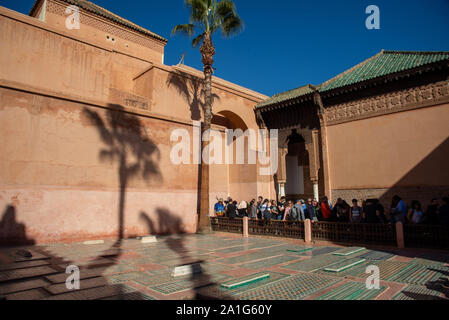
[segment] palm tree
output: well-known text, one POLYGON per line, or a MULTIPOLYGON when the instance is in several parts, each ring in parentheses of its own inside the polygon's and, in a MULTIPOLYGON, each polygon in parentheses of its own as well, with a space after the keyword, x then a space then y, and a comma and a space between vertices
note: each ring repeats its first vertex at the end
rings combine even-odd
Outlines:
MULTIPOLYGON (((186 5, 190 11, 190 23, 176 26, 172 29, 172 34, 181 33, 190 37, 197 35, 192 41, 192 47, 200 47, 200 51, 202 55, 204 78, 204 95, 205 101, 203 109, 204 118, 203 131, 206 135, 201 150, 204 150, 208 143, 209 138, 208 134, 211 126, 213 97, 211 91, 211 78, 212 78, 215 49, 212 40, 212 36, 216 33, 220 31, 226 39, 240 32, 244 24, 236 12, 235 4, 230 0, 185 0, 186 5)), ((200 210, 198 227, 198 231, 206 231, 210 228, 209 215, 209 165, 203 162, 201 166, 200 195, 200 210)))

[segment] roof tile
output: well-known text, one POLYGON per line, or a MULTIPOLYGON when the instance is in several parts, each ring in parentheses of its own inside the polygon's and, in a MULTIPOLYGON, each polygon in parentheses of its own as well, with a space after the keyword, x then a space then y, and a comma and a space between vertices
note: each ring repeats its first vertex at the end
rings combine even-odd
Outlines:
MULTIPOLYGON (((449 61, 449 52, 415 51, 384 51, 383 51, 344 72, 316 87, 320 93, 356 84, 361 82, 378 78, 410 70, 441 61, 449 61)), ((315 87, 307 85, 295 89, 278 94, 258 104, 255 108, 259 108, 283 102, 303 96, 313 92, 315 87)))

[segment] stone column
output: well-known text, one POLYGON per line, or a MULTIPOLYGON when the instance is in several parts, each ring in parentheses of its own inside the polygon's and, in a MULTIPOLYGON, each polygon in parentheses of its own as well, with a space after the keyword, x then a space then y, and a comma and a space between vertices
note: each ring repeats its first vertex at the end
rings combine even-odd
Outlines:
POLYGON ((314 198, 318 201, 319 201, 319 188, 318 181, 312 181, 313 183, 314 194, 314 198))
POLYGON ((405 248, 404 233, 403 229, 403 225, 402 222, 397 222, 396 225, 396 231, 397 245, 399 249, 401 249, 405 248))
POLYGON ((279 190, 279 198, 284 197, 285 197, 285 183, 280 183, 278 184, 279 190))
POLYGON ((312 241, 312 230, 311 221, 310 219, 306 219, 304 223, 305 233, 305 242, 307 243, 311 243, 312 241))
POLYGON ((318 183, 319 181, 320 159, 319 135, 319 130, 312 130, 312 138, 310 143, 306 143, 306 149, 309 155, 309 162, 310 178, 313 184, 314 197, 319 201, 319 187, 318 183))
POLYGON ((248 221, 249 219, 249 218, 245 216, 243 219, 243 236, 244 238, 248 238, 249 234, 249 229, 248 231, 249 225, 248 221))
POLYGON ((287 181, 286 172, 286 156, 288 152, 288 147, 280 145, 278 151, 278 155, 279 159, 277 175, 278 191, 278 195, 279 199, 283 196, 285 196, 285 186, 287 181))

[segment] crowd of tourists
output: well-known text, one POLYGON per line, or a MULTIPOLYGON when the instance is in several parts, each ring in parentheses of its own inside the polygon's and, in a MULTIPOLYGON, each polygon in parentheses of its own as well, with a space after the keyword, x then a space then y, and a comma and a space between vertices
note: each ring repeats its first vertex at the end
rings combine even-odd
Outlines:
POLYGON ((361 202, 360 205, 358 199, 353 199, 350 205, 340 197, 334 205, 325 195, 320 201, 310 198, 306 200, 300 199, 295 202, 282 197, 279 202, 275 200, 264 199, 260 197, 256 200, 238 202, 229 197, 227 200, 219 199, 214 208, 215 215, 219 217, 237 218, 248 217, 251 219, 264 220, 297 221, 303 221, 309 218, 312 222, 316 221, 366 223, 394 223, 398 222, 414 224, 429 224, 433 225, 440 224, 449 225, 449 197, 443 197, 441 205, 438 199, 433 199, 424 212, 420 201, 412 201, 409 206, 397 195, 393 197, 389 211, 385 209, 378 199, 368 199, 361 202))

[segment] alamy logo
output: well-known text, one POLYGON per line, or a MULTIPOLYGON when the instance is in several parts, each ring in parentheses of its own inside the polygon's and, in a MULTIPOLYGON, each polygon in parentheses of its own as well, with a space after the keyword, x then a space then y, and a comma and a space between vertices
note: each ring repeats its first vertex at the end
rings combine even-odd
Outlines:
POLYGON ((366 14, 370 14, 369 15, 366 20, 366 27, 369 31, 374 29, 379 30, 380 28, 380 10, 378 6, 374 5, 371 5, 366 8, 366 14))
POLYGON ((69 290, 79 290, 80 288, 80 271, 78 267, 73 265, 71 265, 66 268, 66 274, 70 274, 70 275, 66 280, 66 288, 69 290))
POLYGON ((200 140, 201 125, 199 121, 195 121, 193 127, 193 138, 191 139, 189 132, 185 129, 177 129, 171 132, 170 141, 176 143, 172 148, 170 155, 171 162, 176 165, 185 164, 200 164, 202 162, 206 164, 242 164, 256 165, 257 161, 261 166, 259 173, 261 175, 273 175, 277 172, 278 166, 278 130, 270 130, 269 135, 269 157, 267 154, 267 132, 264 130, 257 130, 249 129, 244 132, 240 129, 233 130, 229 129, 225 130, 224 139, 222 132, 215 130, 209 130, 203 133, 200 140), (247 139, 247 161, 245 164, 245 139, 247 139), (201 141, 210 143, 201 151, 201 141), (193 145, 193 152, 191 152, 191 145, 193 145), (234 158, 234 144, 236 150, 234 158), (256 141, 258 148, 256 151, 256 141))
POLYGON ((367 279, 366 282, 366 288, 369 290, 379 290, 380 288, 380 270, 378 266, 374 265, 369 265, 366 270, 366 274, 370 274, 367 279))
POLYGON ((80 29, 80 14, 79 7, 78 7, 74 5, 71 5, 66 8, 65 13, 69 15, 66 19, 65 24, 67 29, 71 30, 76 29, 80 29))

